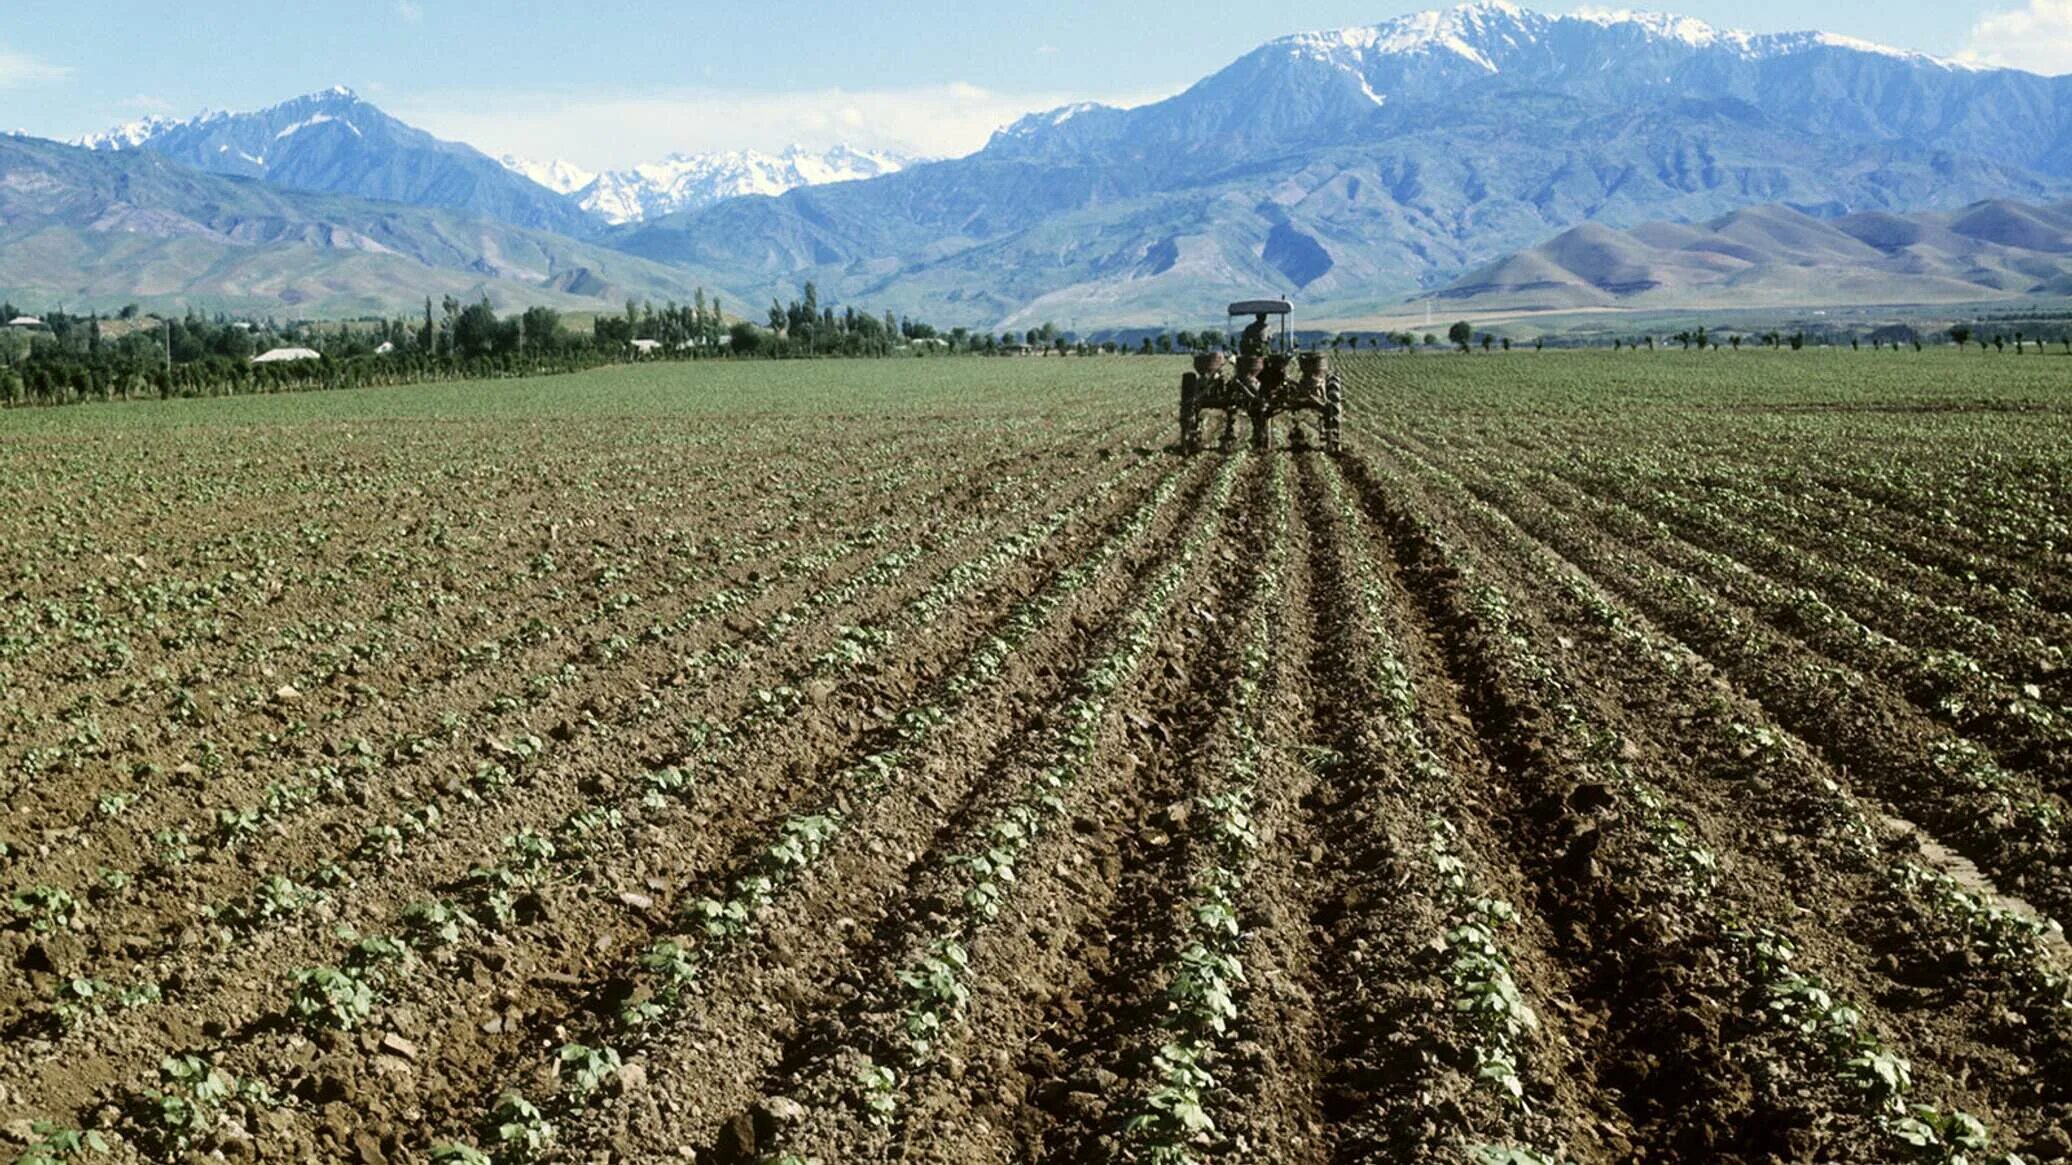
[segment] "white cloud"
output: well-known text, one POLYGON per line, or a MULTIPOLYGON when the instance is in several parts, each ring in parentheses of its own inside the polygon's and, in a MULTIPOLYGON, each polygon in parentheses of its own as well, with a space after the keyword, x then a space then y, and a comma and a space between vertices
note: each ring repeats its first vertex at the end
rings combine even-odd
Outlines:
MULTIPOLYGON (((964 82, 891 89, 754 92, 691 89, 614 95, 429 93, 386 100, 383 106, 397 116, 445 138, 467 142, 489 154, 564 159, 590 169, 610 169, 658 159, 669 153, 740 149, 774 150, 793 143, 818 149, 839 144, 941 157, 960 156, 982 147, 994 131, 1025 114, 1087 99, 1083 94, 997 92, 964 82)), ((1117 93, 1094 99, 1131 106, 1166 93, 1117 93)))
POLYGON ((1975 22, 1957 59, 1969 64, 2015 68, 2048 75, 2072 74, 2072 0, 2028 0, 2026 7, 1986 14, 1975 22))
POLYGON ((395 0, 393 7, 397 16, 407 23, 418 24, 422 22, 424 15, 423 5, 412 0, 395 0))
POLYGON ((19 88, 59 81, 70 75, 70 68, 45 62, 25 53, 13 52, 0 45, 0 89, 19 88))

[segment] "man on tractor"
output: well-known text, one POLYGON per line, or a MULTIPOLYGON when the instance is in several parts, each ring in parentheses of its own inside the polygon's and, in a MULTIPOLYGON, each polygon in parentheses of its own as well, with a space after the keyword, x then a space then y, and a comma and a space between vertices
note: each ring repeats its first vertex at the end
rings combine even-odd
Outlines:
MULTIPOLYGON (((1287 326, 1294 306, 1286 300, 1243 300, 1229 305, 1225 317, 1230 322, 1249 314, 1255 318, 1242 332, 1235 366, 1227 365, 1221 352, 1196 353, 1193 369, 1182 376, 1180 409, 1181 451, 1191 453, 1203 448, 1203 413, 1220 410, 1225 417, 1217 447, 1227 453, 1236 445, 1235 420, 1241 413, 1250 419, 1253 448, 1271 449, 1270 423, 1276 415, 1318 413, 1326 451, 1339 450, 1343 400, 1338 378, 1331 373, 1322 352, 1297 352, 1287 326), (1277 340, 1272 332, 1277 318, 1281 331, 1277 340)), ((1307 436, 1298 424, 1291 448, 1307 448, 1307 436)))
POLYGON ((1239 345, 1239 356, 1263 357, 1268 355, 1270 330, 1268 313, 1261 312, 1257 314, 1253 323, 1243 331, 1239 345))

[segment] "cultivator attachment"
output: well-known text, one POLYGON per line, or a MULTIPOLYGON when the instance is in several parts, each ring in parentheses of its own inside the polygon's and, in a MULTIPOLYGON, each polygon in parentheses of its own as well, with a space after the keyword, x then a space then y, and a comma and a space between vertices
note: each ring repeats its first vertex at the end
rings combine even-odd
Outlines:
MULTIPOLYGON (((1236 448, 1236 421, 1241 413, 1250 421, 1250 442, 1255 451, 1273 448, 1271 420, 1282 414, 1316 413, 1324 450, 1334 453, 1341 447, 1342 387, 1320 352, 1295 352, 1287 327, 1292 305, 1284 301, 1246 301, 1230 305, 1230 317, 1253 315, 1256 321, 1245 330, 1234 362, 1219 351, 1195 355, 1193 370, 1182 376, 1180 411, 1180 450, 1188 455, 1202 450, 1205 413, 1223 413, 1217 449, 1227 453, 1236 448), (1279 316, 1279 335, 1274 335, 1268 320, 1279 316)), ((1290 448, 1309 448, 1308 433, 1298 424, 1291 433, 1290 448)))

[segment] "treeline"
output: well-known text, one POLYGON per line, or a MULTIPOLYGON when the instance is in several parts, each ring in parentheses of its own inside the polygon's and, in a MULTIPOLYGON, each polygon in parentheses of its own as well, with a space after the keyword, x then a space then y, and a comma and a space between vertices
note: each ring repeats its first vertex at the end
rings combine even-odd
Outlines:
POLYGON ((559 312, 541 306, 500 316, 488 301, 426 300, 421 315, 320 322, 206 316, 191 310, 183 317, 155 317, 129 307, 112 316, 51 312, 32 323, 5 326, 23 315, 13 304, 0 304, 0 407, 388 386, 576 372, 633 360, 685 360, 740 357, 885 356, 909 354, 936 329, 915 321, 821 308, 811 285, 778 329, 727 319, 720 301, 699 290, 690 304, 628 302, 623 312, 597 315, 587 333, 569 328, 559 312), (260 360, 284 348, 292 358, 260 360))
POLYGON ((541 307, 501 319, 486 302, 464 305, 448 298, 442 314, 428 301, 422 320, 367 319, 331 324, 293 323, 199 315, 160 319, 125 311, 110 319, 53 312, 34 326, 7 327, 0 335, 0 405, 17 406, 384 386, 484 377, 551 374, 593 367, 627 358, 626 348, 606 349, 564 328, 557 313, 541 307), (283 347, 316 353, 314 357, 255 363, 260 355, 283 347))

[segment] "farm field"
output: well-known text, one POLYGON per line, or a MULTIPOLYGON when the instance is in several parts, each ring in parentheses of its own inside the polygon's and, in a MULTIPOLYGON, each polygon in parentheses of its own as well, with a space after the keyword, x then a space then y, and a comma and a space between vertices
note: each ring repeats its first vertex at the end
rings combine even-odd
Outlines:
POLYGON ((675 364, 541 380, 0 413, 0 1161, 858 1162, 2054 1162, 2072 1160, 2072 955, 2056 922, 2072 913, 2072 359, 1949 353, 1527 353, 1346 357, 1347 451, 1173 457, 1177 358, 675 364))

